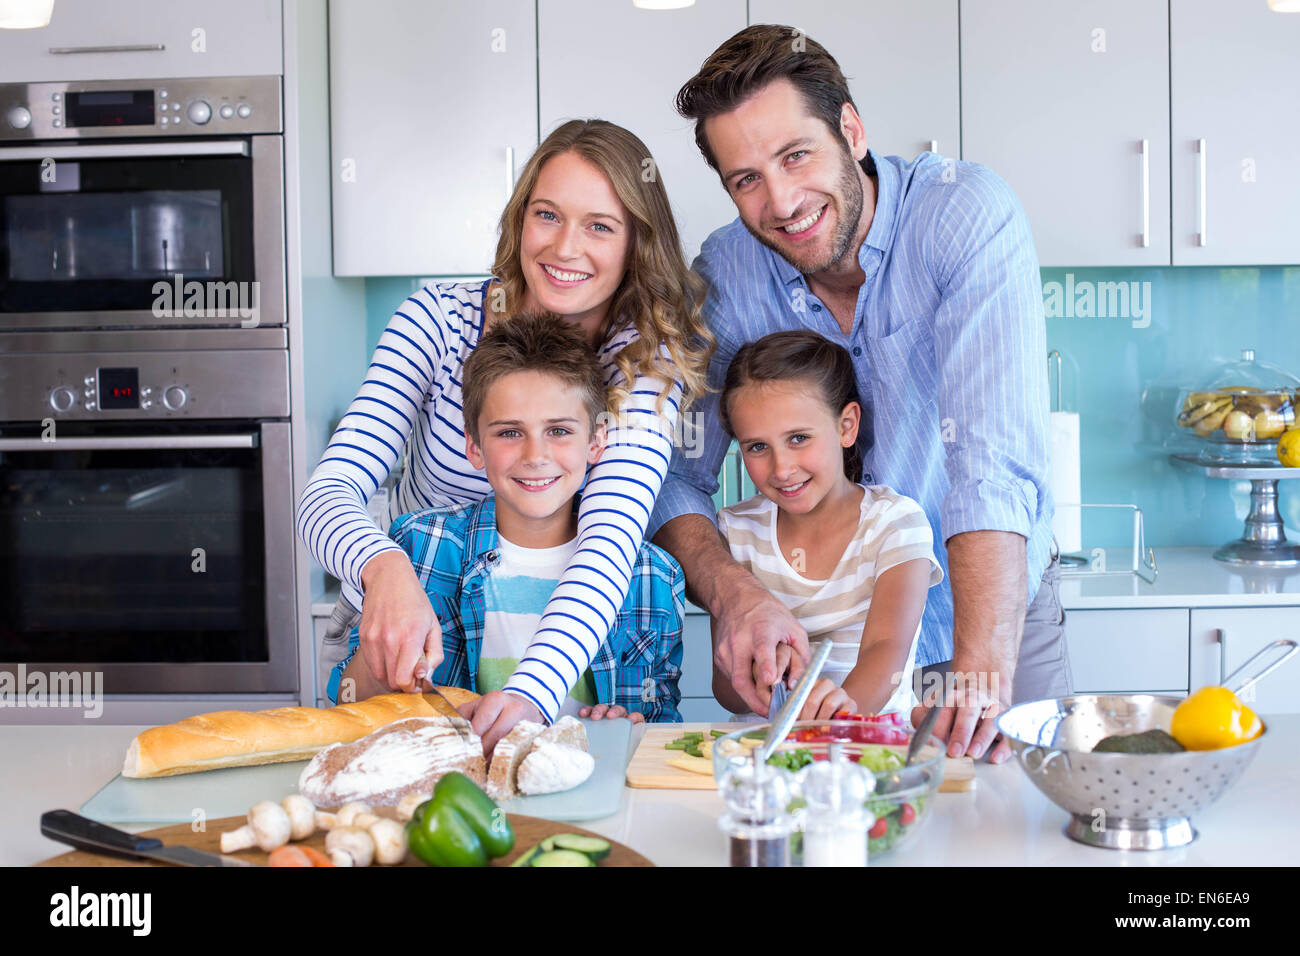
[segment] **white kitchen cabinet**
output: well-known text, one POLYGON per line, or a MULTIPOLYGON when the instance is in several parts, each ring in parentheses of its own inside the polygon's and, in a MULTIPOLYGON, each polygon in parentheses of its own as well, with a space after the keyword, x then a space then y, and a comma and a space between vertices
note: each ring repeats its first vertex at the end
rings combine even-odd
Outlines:
POLYGON ((31 30, 0 30, 0 82, 21 82, 270 75, 283 74, 281 0, 224 0, 220 5, 204 0, 56 0, 49 26, 31 30))
POLYGON ((840 65, 865 126, 869 146, 878 153, 910 158, 927 149, 953 158, 960 154, 960 93, 958 23, 958 0, 749 0, 749 22, 787 24, 824 46, 840 65))
MULTIPOLYGON (((1195 609, 1191 611, 1191 689, 1220 682, 1264 646, 1281 637, 1300 641, 1300 607, 1274 608, 1229 608, 1195 609)), ((1300 713, 1300 694, 1296 689, 1300 665, 1293 659, 1263 679, 1243 695, 1243 700, 1259 714, 1300 713)))
MULTIPOLYGON (((961 7, 961 98, 962 158, 987 165, 1009 182, 1027 212, 1042 266, 1136 266, 1169 264, 1169 109, 1168 16, 1166 0, 963 0, 961 7)), ((1217 29, 1205 42, 1216 42, 1217 29)))
POLYGON ((686 260, 689 264, 710 232, 736 219, 736 208, 695 145, 692 122, 681 117, 674 108, 676 93, 715 48, 746 26, 744 0, 698 0, 692 7, 676 10, 645 10, 621 0, 538 0, 538 82, 541 138, 568 119, 600 118, 623 126, 638 136, 650 151, 654 166, 645 166, 641 175, 657 175, 665 187, 678 227, 686 260))
POLYGON ((1300 262, 1300 191, 1295 180, 1300 164, 1300 103, 1295 82, 1300 63, 1300 15, 1274 13, 1266 4, 1236 0, 1174 0, 1170 3, 1173 263, 1179 265, 1291 264, 1300 262))
POLYGON ((1189 611, 1181 609, 1071 610, 1066 613, 1065 630, 1075 693, 1143 692, 1186 694, 1189 684, 1189 611))
POLYGON ((423 0, 333 1, 330 5, 331 176, 335 276, 487 274, 494 259, 498 221, 517 173, 537 145, 536 20, 534 0, 480 0, 474 3, 428 3, 423 0))

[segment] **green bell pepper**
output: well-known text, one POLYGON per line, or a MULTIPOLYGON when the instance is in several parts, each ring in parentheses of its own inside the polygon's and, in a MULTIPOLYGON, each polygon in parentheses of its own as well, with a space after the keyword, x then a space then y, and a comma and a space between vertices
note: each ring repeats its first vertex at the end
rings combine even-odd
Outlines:
POLYGON ((515 836, 505 813, 469 778, 457 771, 444 775, 435 787, 432 798, 419 806, 406 828, 410 850, 418 858, 431 865, 442 867, 484 867, 489 859, 504 855, 514 847, 515 836))

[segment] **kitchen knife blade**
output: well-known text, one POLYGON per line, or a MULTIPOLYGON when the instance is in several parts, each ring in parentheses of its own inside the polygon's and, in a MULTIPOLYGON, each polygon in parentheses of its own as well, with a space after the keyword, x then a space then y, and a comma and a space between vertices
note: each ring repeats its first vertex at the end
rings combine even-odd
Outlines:
POLYGON ((448 716, 449 722, 467 744, 471 744, 471 736, 472 726, 467 719, 461 716, 450 700, 437 689, 429 679, 430 670, 423 680, 430 685, 426 693, 431 693, 439 697, 457 716, 448 716))
POLYGON ((757 749, 760 761, 766 761, 780 742, 784 740, 819 676, 833 646, 832 636, 827 635, 814 646, 811 658, 795 687, 772 721, 770 728, 762 744, 757 749))
POLYGON ((48 811, 41 816, 41 833, 47 837, 90 853, 131 858, 145 858, 178 865, 207 867, 256 866, 249 861, 181 846, 166 847, 156 838, 144 837, 116 829, 66 810, 48 811))

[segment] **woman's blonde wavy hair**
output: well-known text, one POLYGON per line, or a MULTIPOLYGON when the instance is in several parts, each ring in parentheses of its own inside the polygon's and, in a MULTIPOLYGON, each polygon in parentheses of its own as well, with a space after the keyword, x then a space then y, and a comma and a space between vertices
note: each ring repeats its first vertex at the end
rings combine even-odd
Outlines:
POLYGON ((525 284, 520 259, 523 227, 529 201, 543 165, 555 156, 571 151, 596 166, 606 175, 631 219, 626 271, 596 336, 603 343, 617 324, 630 319, 639 333, 638 339, 619 352, 614 359, 624 378, 624 384, 611 390, 611 406, 618 408, 639 376, 654 376, 666 381, 658 402, 660 409, 674 379, 683 382, 682 409, 706 390, 705 376, 715 341, 701 317, 706 285, 686 264, 668 198, 648 149, 633 133, 608 121, 594 119, 568 121, 547 136, 527 163, 502 214, 493 272, 505 292, 504 315, 514 314, 525 297, 525 284), (666 350, 676 368, 666 364, 660 350, 666 350))

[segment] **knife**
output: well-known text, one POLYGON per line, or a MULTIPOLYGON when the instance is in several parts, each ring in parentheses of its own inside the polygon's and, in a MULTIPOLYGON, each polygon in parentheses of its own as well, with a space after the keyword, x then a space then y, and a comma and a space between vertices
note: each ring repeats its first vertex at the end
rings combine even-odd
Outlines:
POLYGON ((828 634, 815 645, 810 661, 790 695, 777 713, 763 742, 756 750, 759 754, 759 759, 764 762, 770 757, 776 746, 784 740, 812 689, 833 647, 832 637, 828 634))
POLYGON ((90 853, 131 858, 145 858, 178 865, 206 867, 256 866, 249 861, 230 856, 220 855, 184 846, 165 847, 159 839, 124 832, 66 810, 59 809, 42 814, 40 822, 42 835, 90 853))
POLYGON ((434 694, 444 702, 456 716, 447 716, 448 721, 467 745, 471 745, 472 724, 465 718, 459 715, 459 711, 452 703, 430 680, 433 670, 429 669, 421 680, 429 685, 425 692, 434 694))

